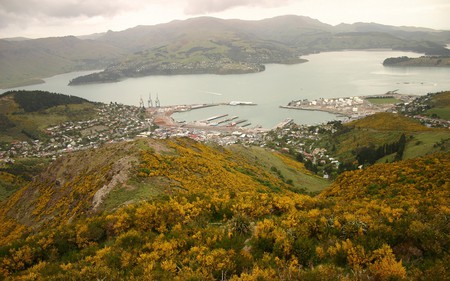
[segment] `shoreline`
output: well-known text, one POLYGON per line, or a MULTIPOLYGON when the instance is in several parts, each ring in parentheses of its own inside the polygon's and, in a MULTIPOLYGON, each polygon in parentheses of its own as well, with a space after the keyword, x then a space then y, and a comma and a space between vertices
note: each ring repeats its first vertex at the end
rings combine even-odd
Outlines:
POLYGON ((333 114, 339 117, 344 117, 351 118, 351 115, 348 115, 341 112, 328 109, 314 108, 311 107, 311 108, 295 106, 284 106, 280 105, 279 108, 288 109, 300 110, 311 111, 317 111, 329 113, 333 114))

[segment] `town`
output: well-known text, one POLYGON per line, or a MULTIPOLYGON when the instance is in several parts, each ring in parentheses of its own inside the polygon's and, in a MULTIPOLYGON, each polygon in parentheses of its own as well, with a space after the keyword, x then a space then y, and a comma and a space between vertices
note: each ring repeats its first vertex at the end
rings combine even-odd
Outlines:
POLYGON ((282 108, 295 109, 319 111, 323 111, 347 117, 352 120, 358 119, 379 112, 396 112, 396 103, 402 103, 407 104, 413 101, 417 97, 415 96, 398 94, 394 91, 390 91, 385 94, 381 95, 358 97, 359 96, 336 98, 321 98, 316 100, 310 101, 306 99, 296 101, 292 101, 286 106, 281 106, 282 108))
MULTIPOLYGON (((164 139, 172 137, 187 137, 202 142, 215 143, 224 146, 238 143, 247 146, 253 145, 272 149, 291 154, 303 162, 309 169, 327 179, 339 169, 340 161, 319 143, 324 135, 329 135, 335 132, 337 125, 341 125, 341 120, 313 126, 295 124, 291 118, 280 122, 274 129, 267 129, 256 127, 245 127, 245 120, 241 122, 235 122, 236 116, 219 115, 203 120, 187 124, 183 122, 177 122, 170 116, 175 112, 201 109, 205 107, 215 106, 220 104, 200 104, 192 105, 160 106, 158 97, 153 105, 150 97, 147 109, 141 99, 140 107, 115 103, 99 104, 96 118, 77 122, 67 122, 47 128, 45 132, 47 137, 30 141, 14 142, 0 147, 0 162, 13 163, 15 158, 38 157, 44 157, 54 160, 66 153, 98 147, 102 144, 125 141, 130 141, 136 138, 147 138, 164 139)), ((429 127, 449 127, 449 122, 442 119, 425 117, 419 114, 428 108, 424 105, 430 97, 426 96, 417 98, 412 101, 410 96, 397 96, 334 98, 311 101, 306 100, 290 102, 288 108, 315 110, 323 110, 350 116, 349 120, 382 111, 401 112, 420 120, 429 127), (394 106, 392 104, 376 106, 367 100, 378 98, 395 98, 401 101, 394 106)), ((248 102, 231 102, 227 105, 256 105, 248 102)))

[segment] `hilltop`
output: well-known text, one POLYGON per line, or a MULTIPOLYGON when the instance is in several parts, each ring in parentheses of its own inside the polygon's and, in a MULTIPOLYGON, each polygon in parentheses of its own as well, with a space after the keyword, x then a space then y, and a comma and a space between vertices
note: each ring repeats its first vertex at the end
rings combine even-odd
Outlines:
POLYGON ((450 38, 450 32, 407 27, 397 27, 374 24, 358 24, 332 26, 311 18, 302 16, 282 16, 274 18, 256 21, 232 20, 204 17, 149 26, 140 26, 117 32, 112 31, 78 38, 72 36, 23 40, 0 40, 0 54, 2 61, 0 68, 0 87, 5 88, 42 82, 42 78, 62 73, 78 70, 92 70, 105 69, 106 71, 75 80, 72 84, 115 81, 129 77, 160 74, 180 74, 215 73, 219 74, 256 72, 264 70, 264 63, 297 63, 304 62, 298 56, 320 52, 353 49, 370 49, 377 48, 414 51, 431 55, 448 56, 449 49, 444 48, 450 38))
MULTIPOLYGON (((205 145, 186 139, 172 139, 164 141, 146 140, 112 145, 63 157, 29 185, 20 190, 1 206, 2 238, 0 273, 9 279, 24 278, 28 276, 42 280, 70 278, 79 279, 149 279, 254 280, 258 279, 287 280, 345 279, 408 280, 436 280, 449 275, 448 234, 450 229, 446 219, 449 214, 449 154, 437 154, 408 161, 375 165, 367 169, 345 173, 318 196, 312 197, 301 193, 274 169, 259 165, 258 154, 244 159, 231 150, 205 145), (80 166, 87 160, 92 161, 92 165, 80 166)), ((282 155, 275 154, 284 164, 302 174, 303 167, 282 155)))

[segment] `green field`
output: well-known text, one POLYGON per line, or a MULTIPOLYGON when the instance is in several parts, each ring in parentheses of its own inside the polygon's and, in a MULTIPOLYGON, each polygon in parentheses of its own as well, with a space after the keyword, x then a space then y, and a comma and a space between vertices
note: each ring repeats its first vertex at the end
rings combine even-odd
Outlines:
POLYGON ((433 116, 438 118, 441 119, 450 120, 450 108, 448 107, 437 107, 426 111, 426 114, 429 116, 433 117, 433 116))
POLYGON ((407 144, 404 152, 403 159, 409 159, 418 157, 436 152, 448 151, 450 147, 450 132, 444 130, 440 131, 435 130, 431 132, 423 132, 414 134, 410 140, 407 144))
POLYGON ((127 182, 128 186, 123 188, 123 186, 114 188, 106 197, 102 205, 102 210, 107 211, 112 211, 124 205, 144 200, 149 200, 158 196, 159 195, 164 193, 164 183, 156 180, 151 180, 134 179, 127 182))
POLYGON ((379 105, 380 104, 393 104, 401 102, 401 100, 394 98, 366 98, 367 101, 373 104, 379 105))

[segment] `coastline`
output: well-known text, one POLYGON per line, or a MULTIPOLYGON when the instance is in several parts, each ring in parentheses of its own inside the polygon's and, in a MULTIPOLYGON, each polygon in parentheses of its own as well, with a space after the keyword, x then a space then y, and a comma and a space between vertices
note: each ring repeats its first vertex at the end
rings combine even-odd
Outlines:
POLYGON ((337 115, 339 117, 346 117, 350 118, 351 116, 352 115, 346 114, 338 110, 326 109, 318 108, 314 107, 310 107, 288 106, 284 106, 280 105, 279 108, 290 109, 299 110, 312 111, 316 111, 325 112, 337 115))

